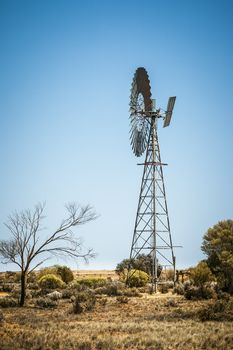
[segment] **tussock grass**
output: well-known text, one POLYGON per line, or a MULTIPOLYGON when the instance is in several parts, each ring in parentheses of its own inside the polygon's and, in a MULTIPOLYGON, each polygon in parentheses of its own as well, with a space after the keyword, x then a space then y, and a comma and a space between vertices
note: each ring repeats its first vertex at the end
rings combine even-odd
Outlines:
POLYGON ((140 298, 133 297, 126 303, 119 303, 115 297, 107 298, 105 305, 98 301, 94 310, 77 315, 70 313, 71 304, 65 300, 61 300, 57 309, 50 310, 40 310, 33 307, 8 309, 3 310, 5 320, 0 329, 1 347, 5 350, 12 349, 25 350, 29 349, 36 350, 69 349, 84 350, 171 350, 175 349, 182 350, 228 350, 233 349, 233 322, 216 322, 212 321, 202 322, 198 319, 198 314, 201 309, 208 306, 209 301, 187 301, 181 296, 172 297, 176 302, 169 306, 171 295, 161 296, 144 296, 140 298))

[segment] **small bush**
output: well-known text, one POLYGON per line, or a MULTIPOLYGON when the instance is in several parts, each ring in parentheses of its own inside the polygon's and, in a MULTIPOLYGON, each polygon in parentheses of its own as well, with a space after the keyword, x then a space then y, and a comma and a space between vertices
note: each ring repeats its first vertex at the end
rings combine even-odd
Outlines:
POLYGON ((176 283, 173 289, 173 293, 180 295, 184 295, 185 291, 184 286, 181 282, 177 282, 179 283, 176 283))
POLYGON ((213 298, 214 294, 213 290, 211 288, 204 286, 200 287, 194 286, 190 286, 190 287, 186 289, 184 295, 187 300, 194 300, 209 299, 213 298))
MULTIPOLYGON (((52 267, 47 267, 43 268, 40 270, 39 271, 37 275, 38 282, 43 276, 47 275, 52 274, 57 276, 57 270, 56 266, 50 266, 52 267)), ((59 275, 58 277, 60 277, 59 275)))
POLYGON ((4 292, 8 292, 6 293, 11 292, 14 290, 15 284, 13 283, 6 283, 4 282, 1 286, 1 291, 4 292))
POLYGON ((53 274, 50 274, 42 276, 38 282, 40 287, 45 290, 46 289, 53 289, 62 288, 64 286, 64 282, 57 276, 53 274))
POLYGON ((73 290, 77 292, 80 292, 88 289, 88 287, 86 285, 82 284, 81 284, 76 280, 72 280, 74 281, 70 282, 66 289, 73 290))
POLYGON ((168 299, 166 304, 164 304, 168 307, 173 307, 177 306, 177 305, 176 301, 172 298, 168 299))
POLYGON ((12 298, 19 300, 20 294, 21 292, 20 285, 15 285, 12 291, 11 290, 11 294, 10 294, 12 298))
POLYGON ((73 273, 70 268, 66 266, 61 266, 60 265, 56 266, 56 268, 57 274, 61 277, 62 281, 66 283, 66 284, 74 280, 74 276, 73 273))
POLYGON ((110 282, 106 283, 106 285, 102 287, 99 287, 94 290, 94 293, 98 295, 99 293, 100 295, 102 294, 110 296, 115 296, 122 295, 123 291, 123 290, 125 287, 125 285, 123 283, 114 281, 116 282, 110 282))
POLYGON ((54 291, 50 293, 45 296, 49 298, 52 300, 56 301, 62 298, 62 293, 61 293, 57 291, 54 291))
POLYGON ((4 297, 0 298, 0 306, 3 308, 11 307, 15 307, 19 305, 18 304, 16 300, 10 297, 4 297))
POLYGON ((83 278, 76 281, 79 284, 83 286, 85 286, 89 288, 93 289, 104 286, 109 282, 105 279, 103 278, 99 278, 89 277, 87 278, 83 278))
POLYGON ((42 298, 39 298, 35 301, 35 305, 41 308, 52 308, 57 306, 57 302, 46 297, 45 298, 41 297, 42 298))
POLYGON ((98 299, 99 304, 103 306, 105 306, 107 303, 108 299, 105 297, 100 297, 102 298, 98 299))
POLYGON ((222 300, 229 301, 230 299, 230 295, 227 293, 220 290, 218 290, 217 293, 217 299, 222 300))
POLYGON ((166 275, 166 280, 171 281, 173 284, 174 278, 174 270, 172 269, 167 269, 165 273, 166 275))
POLYGON ((134 288, 127 288, 121 291, 122 295, 128 297, 140 297, 141 295, 139 291, 138 292, 137 288, 133 287, 134 288))
POLYGON ((36 282, 32 282, 28 283, 28 289, 33 290, 38 290, 39 288, 39 284, 36 282))
POLYGON ((121 304, 125 304, 129 302, 129 298, 125 296, 118 296, 116 299, 117 302, 121 304))
POLYGON ((200 310, 198 315, 200 320, 203 321, 233 321, 233 301, 220 300, 216 300, 215 302, 200 310))
POLYGON ((1 310, 0 311, 0 325, 3 321, 4 323, 4 316, 1 310))
POLYGON ((129 287, 141 287, 145 286, 148 282, 149 280, 149 276, 146 272, 139 270, 133 270, 133 269, 129 271, 128 276, 127 283, 129 287))
POLYGON ((210 269, 205 261, 201 261, 196 267, 192 268, 189 269, 190 274, 190 278, 194 285, 198 287, 200 287, 204 284, 208 282, 215 281, 215 278, 210 269))
POLYGON ((86 311, 90 311, 93 310, 96 302, 96 299, 95 294, 89 291, 85 291, 87 292, 81 292, 76 295, 73 301, 73 311, 75 314, 79 314, 86 311))
POLYGON ((168 284, 164 283, 160 285, 159 285, 158 289, 160 293, 161 292, 163 294, 164 294, 168 293, 169 289, 169 288, 168 284))
POLYGON ((65 299, 69 299, 75 294, 75 290, 73 289, 68 288, 63 290, 62 291, 62 298, 65 299))
POLYGON ((5 276, 4 276, 6 281, 9 282, 16 282, 17 280, 17 274, 18 274, 17 272, 7 271, 5 272, 5 276))
POLYGON ((40 290, 30 290, 30 295, 31 293, 32 298, 36 298, 44 295, 46 293, 44 291, 39 289, 40 290))
POLYGON ((119 289, 117 283, 110 283, 106 285, 105 288, 105 293, 103 293, 109 296, 116 296, 120 294, 119 291, 119 289))

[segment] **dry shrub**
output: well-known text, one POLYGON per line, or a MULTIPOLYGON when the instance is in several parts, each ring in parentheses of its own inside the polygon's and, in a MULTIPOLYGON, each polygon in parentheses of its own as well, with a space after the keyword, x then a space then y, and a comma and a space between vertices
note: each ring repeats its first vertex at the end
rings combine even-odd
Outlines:
POLYGON ((162 283, 162 284, 158 286, 159 293, 160 291, 163 295, 164 294, 168 293, 169 289, 169 285, 166 283, 162 283))
POLYGON ((184 295, 185 289, 184 290, 184 286, 181 282, 177 282, 179 283, 176 283, 173 289, 173 293, 180 295, 184 295))
POLYGON ((0 300, 0 306, 3 308, 14 307, 18 306, 18 302, 14 299, 10 297, 1 297, 0 300))
POLYGON ((196 286, 191 286, 185 290, 184 295, 187 300, 194 300, 209 299, 213 298, 214 294, 214 291, 208 286, 204 286, 206 285, 198 287, 196 286))
POLYGON ((121 293, 123 296, 132 297, 140 297, 141 295, 138 289, 134 287, 132 288, 126 288, 121 291, 121 293))
POLYGON ((15 283, 11 283, 3 282, 1 286, 1 289, 0 290, 3 292, 11 292, 13 291, 15 287, 15 283))
POLYGON ((95 294, 90 291, 84 291, 86 292, 81 292, 77 294, 74 298, 73 303, 73 311, 75 314, 79 314, 86 311, 90 311, 94 309, 96 301, 96 297, 95 294))
POLYGON ((127 304, 129 302, 129 298, 125 296, 118 296, 116 299, 117 302, 121 304, 127 304))
POLYGON ((62 290, 62 298, 65 299, 69 299, 73 296, 75 295, 75 290, 70 288, 65 288, 67 289, 62 290))
POLYGON ((28 285, 28 289, 33 290, 38 290, 39 288, 39 284, 36 282, 29 282, 28 285))
POLYGON ((174 300, 176 299, 171 298, 169 299, 168 299, 165 305, 165 306, 170 307, 176 307, 177 305, 176 301, 174 300))
POLYGON ((45 297, 40 297, 42 298, 38 298, 35 302, 35 304, 37 307, 44 308, 53 308, 57 306, 58 305, 56 301, 49 299, 51 298, 45 297))
POLYGON ((103 306, 106 306, 108 299, 106 297, 102 297, 98 299, 99 304, 103 306))
POLYGON ((0 325, 3 321, 4 323, 4 316, 2 311, 0 309, 0 325))
POLYGON ((198 314, 200 320, 203 321, 233 321, 233 300, 228 301, 224 300, 216 300, 215 302, 200 310, 198 314))
POLYGON ((110 296, 115 296, 122 295, 122 292, 125 287, 124 283, 116 281, 114 282, 107 282, 105 286, 101 287, 99 287, 94 290, 95 294, 99 294, 100 295, 102 294, 110 296))
POLYGON ((57 291, 54 291, 50 293, 45 296, 49 298, 52 300, 56 301, 62 298, 62 293, 61 293, 57 291))

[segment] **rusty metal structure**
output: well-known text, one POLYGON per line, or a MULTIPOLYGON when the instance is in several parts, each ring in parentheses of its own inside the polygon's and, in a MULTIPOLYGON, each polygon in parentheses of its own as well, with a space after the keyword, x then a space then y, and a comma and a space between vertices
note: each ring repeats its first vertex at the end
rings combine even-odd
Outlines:
POLYGON ((172 241, 163 174, 163 166, 167 165, 161 161, 160 149, 158 138, 158 122, 161 118, 164 122, 163 127, 169 126, 171 119, 176 97, 170 97, 168 103, 166 111, 162 112, 161 109, 156 109, 155 102, 151 97, 151 91, 149 78, 145 68, 140 67, 136 71, 132 83, 130 101, 130 137, 132 149, 135 155, 139 157, 146 153, 144 162, 137 165, 143 165, 143 172, 133 236, 130 254, 130 260, 135 259, 142 254, 150 255, 152 262, 152 275, 151 282, 153 291, 156 293, 159 281, 158 265, 162 266, 164 272, 168 268, 174 269, 174 281, 175 279, 175 258, 173 250, 174 247, 172 241))

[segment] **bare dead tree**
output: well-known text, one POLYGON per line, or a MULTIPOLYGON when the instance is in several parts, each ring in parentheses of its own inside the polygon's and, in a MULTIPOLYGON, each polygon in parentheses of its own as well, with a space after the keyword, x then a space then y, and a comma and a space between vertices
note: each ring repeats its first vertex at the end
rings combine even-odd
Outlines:
POLYGON ((20 268, 21 274, 21 292, 19 304, 23 306, 25 301, 27 276, 47 259, 49 259, 44 257, 48 255, 66 256, 77 259, 82 258, 86 261, 95 256, 92 249, 83 252, 83 247, 82 240, 73 233, 71 229, 94 220, 98 217, 91 206, 78 206, 74 203, 66 205, 67 214, 67 218, 63 220, 58 228, 54 232, 43 239, 41 232, 42 228, 41 226, 44 215, 45 204, 38 203, 33 210, 26 210, 20 213, 16 212, 9 216, 8 221, 5 225, 11 234, 11 240, 0 240, 0 255, 3 263, 14 263, 20 268))

